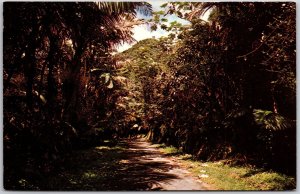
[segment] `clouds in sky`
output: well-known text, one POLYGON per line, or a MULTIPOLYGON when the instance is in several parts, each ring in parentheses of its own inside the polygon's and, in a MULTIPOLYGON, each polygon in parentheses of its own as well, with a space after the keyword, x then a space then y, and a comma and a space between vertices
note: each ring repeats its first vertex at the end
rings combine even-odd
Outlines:
MULTIPOLYGON (((133 33, 133 37, 138 43, 138 41, 153 37, 158 38, 163 36, 167 36, 170 32, 160 29, 160 27, 155 31, 151 31, 147 25, 138 25, 140 26, 135 26, 132 31, 133 33)), ((159 7, 168 1, 165 0, 155 0, 149 1, 151 0, 146 0, 146 2, 149 2, 152 6, 153 11, 159 11, 163 9, 159 7)), ((178 17, 174 15, 170 15, 166 17, 168 20, 168 22, 171 22, 176 21, 183 24, 188 24, 189 22, 178 17)), ((130 44, 126 43, 121 45, 117 48, 118 53, 128 49, 133 45, 136 43, 130 44)), ((147 17, 139 13, 137 13, 137 17, 140 18, 146 19, 150 19, 150 17, 147 17)), ((207 20, 209 13, 206 13, 203 17, 203 19, 207 20)))
MULTIPOLYGON (((138 25, 140 26, 135 26, 132 31, 133 33, 133 37, 137 42, 148 38, 154 38, 152 37, 158 38, 164 36, 166 36, 170 33, 166 31, 159 28, 155 31, 151 31, 147 25, 138 25)), ((153 11, 157 11, 161 10, 160 6, 165 3, 167 2, 163 0, 158 0, 156 1, 148 1, 152 6, 153 11)), ((121 52, 130 48, 134 43, 132 44, 124 43, 126 44, 122 44, 117 48, 118 52, 121 52)), ((140 14, 139 12, 137 15, 138 18, 148 18, 140 14)), ((173 22, 175 19, 174 17, 174 19, 173 22)))
MULTIPOLYGON (((132 31, 133 33, 133 37, 137 42, 141 40, 143 40, 149 38, 154 38, 152 37, 158 38, 162 36, 166 36, 170 33, 169 32, 159 29, 155 31, 152 31, 152 32, 148 29, 147 25, 137 25, 139 26, 135 26, 132 31)), ((124 43, 126 44, 122 44, 117 48, 118 52, 121 52, 130 48, 134 43, 132 44, 124 43)))
POLYGON ((152 5, 153 11, 157 11, 161 10, 160 6, 168 1, 162 0, 153 0, 151 1, 145 1, 148 2, 152 5))

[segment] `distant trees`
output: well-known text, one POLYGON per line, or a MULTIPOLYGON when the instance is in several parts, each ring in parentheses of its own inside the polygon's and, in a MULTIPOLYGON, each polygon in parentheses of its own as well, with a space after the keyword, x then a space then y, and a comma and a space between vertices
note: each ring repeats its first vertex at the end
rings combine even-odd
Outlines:
POLYGON ((149 122, 156 122, 157 117, 161 116, 161 112, 158 111, 158 105, 156 99, 159 95, 158 91, 160 86, 157 84, 165 84, 162 80, 158 82, 160 78, 167 74, 165 73, 170 71, 168 66, 166 64, 171 57, 172 41, 167 38, 162 38, 158 40, 154 39, 146 39, 139 42, 125 52, 116 55, 115 59, 122 63, 122 67, 120 67, 116 73, 119 76, 115 78, 126 80, 126 81, 120 84, 119 92, 119 99, 117 102, 117 110, 114 110, 116 116, 121 110, 120 117, 116 117, 115 121, 122 123, 125 127, 121 130, 124 135, 128 134, 134 124, 138 124, 141 130, 149 130, 149 122))

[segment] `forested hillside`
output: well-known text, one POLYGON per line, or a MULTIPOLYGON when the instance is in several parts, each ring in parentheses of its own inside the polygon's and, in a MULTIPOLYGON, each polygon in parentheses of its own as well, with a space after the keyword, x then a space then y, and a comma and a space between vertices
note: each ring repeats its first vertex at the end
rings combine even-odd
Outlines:
POLYGON ((4 7, 3 54, 3 99, 4 185, 6 189, 18 189, 43 190, 43 187, 38 187, 41 177, 51 177, 62 167, 68 165, 68 158, 74 151, 104 144, 108 141, 112 144, 116 144, 124 138, 144 135, 149 141, 176 147, 180 152, 192 155, 193 159, 203 161, 224 161, 231 165, 248 165, 278 172, 294 177, 296 176, 296 4, 292 2, 225 2, 176 2, 162 4, 163 12, 153 12, 150 3, 132 2, 95 3, 55 2, 48 3, 20 2, 5 2, 4 7), (147 24, 150 30, 164 29, 171 33, 166 37, 145 39, 138 42, 124 52, 115 54, 117 45, 126 42, 133 43, 132 32, 133 27, 140 24, 147 24), (190 22, 186 26, 175 22, 168 24, 166 18, 171 14, 190 22), (148 16, 152 14, 153 19, 137 19, 137 12, 148 16), (206 12, 210 14, 207 22, 201 18, 206 12))

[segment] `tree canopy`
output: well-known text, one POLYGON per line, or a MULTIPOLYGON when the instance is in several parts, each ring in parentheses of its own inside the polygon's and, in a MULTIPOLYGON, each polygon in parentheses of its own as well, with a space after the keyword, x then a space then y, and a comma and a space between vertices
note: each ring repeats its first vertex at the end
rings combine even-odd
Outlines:
POLYGON ((194 158, 207 161, 229 159, 235 163, 245 163, 294 175, 296 170, 296 4, 292 2, 169 2, 162 5, 163 11, 153 12, 150 4, 143 2, 4 2, 3 48, 4 110, 4 153, 5 187, 11 189, 20 189, 25 188, 17 182, 23 177, 37 182, 38 173, 52 174, 72 150, 102 143, 107 139, 116 141, 120 138, 143 134, 151 141, 174 146, 186 153, 192 154, 194 158), (118 45, 125 42, 134 43, 132 28, 141 24, 147 24, 150 29, 155 31, 158 27, 171 33, 166 37, 145 39, 138 42, 129 49, 121 53, 114 54, 118 45), (170 22, 165 18, 169 15, 175 15, 180 18, 187 20, 190 24, 183 25, 176 21, 170 22), (137 18, 137 12, 152 17, 148 20, 137 18), (204 13, 209 13, 208 21, 201 19, 204 13), (27 173, 38 165, 37 173, 27 173))

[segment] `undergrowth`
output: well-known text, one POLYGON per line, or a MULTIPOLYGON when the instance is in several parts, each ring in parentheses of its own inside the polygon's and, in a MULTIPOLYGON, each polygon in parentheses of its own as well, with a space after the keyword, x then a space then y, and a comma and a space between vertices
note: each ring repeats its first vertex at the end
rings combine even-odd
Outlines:
POLYGON ((179 160, 181 164, 185 167, 202 181, 212 186, 214 190, 272 190, 276 191, 287 190, 294 190, 296 187, 296 182, 295 178, 287 175, 270 170, 263 169, 248 165, 242 165, 226 164, 229 162, 227 160, 223 160, 211 162, 196 161, 191 155, 182 153, 182 151, 172 146, 167 146, 163 144, 154 144, 153 147, 157 147, 165 154, 173 157, 179 160))

